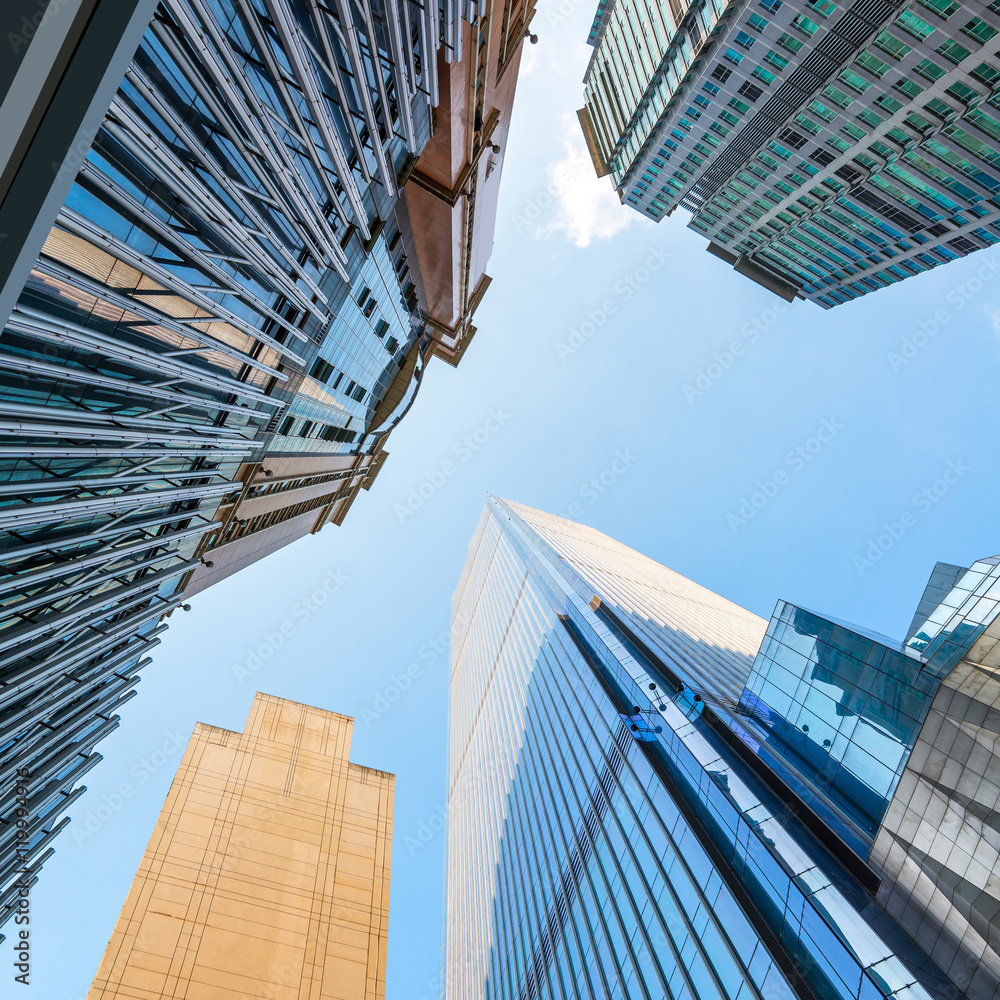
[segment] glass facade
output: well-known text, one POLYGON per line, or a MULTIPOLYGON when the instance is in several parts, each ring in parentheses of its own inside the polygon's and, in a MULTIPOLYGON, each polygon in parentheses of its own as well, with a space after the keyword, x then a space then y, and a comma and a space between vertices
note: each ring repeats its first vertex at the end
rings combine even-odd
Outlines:
MULTIPOLYGON (((995 38, 1000 31, 1000 14, 993 5, 973 0, 960 4, 915 0, 902 7, 883 1, 860 7, 816 0, 759 0, 695 5, 651 73, 614 57, 627 38, 627 26, 613 21, 590 41, 597 46, 587 78, 587 116, 600 153, 625 203, 657 220, 681 206, 693 213, 690 226, 710 239, 717 255, 789 299, 799 295, 830 308, 1000 241, 1000 179, 993 174, 1000 161, 1000 99, 994 90, 1000 74, 995 38)), ((647 30, 664 18, 666 1, 633 16, 647 30)))
POLYGON ((981 560, 959 574, 923 623, 904 644, 826 618, 780 601, 735 712, 727 715, 728 723, 760 759, 792 788, 862 857, 869 854, 940 685, 1000 612, 1000 559, 981 560))
POLYGON ((878 828, 939 681, 918 658, 907 655, 888 639, 881 642, 781 601, 738 706, 747 728, 762 744, 758 749, 789 783, 822 790, 850 820, 848 824, 824 807, 827 819, 864 854, 878 828))
POLYGON ((0 789, 0 924, 10 916, 21 884, 36 878, 82 775, 101 758, 92 748, 119 723, 118 708, 134 694, 138 675, 192 573, 211 566, 205 546, 313 511, 318 519, 358 491, 345 452, 377 469, 376 451, 417 390, 425 349, 414 273, 397 219, 401 180, 429 138, 431 105, 437 98, 438 48, 449 45, 446 62, 462 57, 459 37, 477 11, 446 0, 428 6, 407 0, 321 4, 301 0, 163 0, 147 29, 90 148, 66 159, 76 178, 2 334, 0 354, 0 789), (264 455, 332 455, 331 464, 251 487, 245 469, 260 469, 264 455), (27 772, 28 842, 16 843, 14 778, 19 768, 27 772), (219 511, 245 492, 259 492, 261 515, 222 523, 219 511))
POLYGON ((764 622, 595 531, 506 501, 489 498, 454 597, 445 949, 445 1000, 536 997, 647 998, 895 997, 901 1000, 943 995, 945 980, 891 922, 874 917, 871 896, 824 850, 712 720, 731 705, 725 665, 745 680, 764 631, 764 622))

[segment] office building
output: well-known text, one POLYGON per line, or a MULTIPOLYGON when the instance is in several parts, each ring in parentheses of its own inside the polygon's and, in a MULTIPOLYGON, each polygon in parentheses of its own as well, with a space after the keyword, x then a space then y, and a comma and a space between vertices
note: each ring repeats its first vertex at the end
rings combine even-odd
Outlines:
POLYGON ((394 776, 348 761, 353 719, 258 693, 242 734, 198 723, 188 745, 91 988, 87 1000, 130 1000, 166 996, 226 1000, 250 997, 380 1000, 384 997, 394 776))
POLYGON ((999 716, 1000 556, 964 568, 938 564, 904 643, 780 602, 769 623, 588 527, 489 497, 454 596, 445 945, 446 1000, 564 997, 741 998, 993 998, 1000 989, 1000 896, 993 878, 999 856, 994 819, 1000 798, 999 716))
POLYGON ((995 201, 1000 182, 1000 99, 998 95, 1000 10, 979 0, 869 0, 851 5, 827 0, 759 0, 694 4, 614 0, 599 6, 589 41, 595 48, 586 76, 586 104, 579 114, 598 174, 610 174, 623 203, 657 221, 680 206, 693 214, 689 226, 710 240, 709 251, 788 301, 801 296, 829 309, 1000 241, 1000 209, 995 201))
POLYGON ((9 918, 20 880, 35 880, 85 772, 101 759, 94 746, 115 727, 170 613, 188 597, 297 538, 339 522, 383 466, 387 436, 409 410, 431 357, 457 363, 475 332, 472 315, 489 281, 485 271, 522 42, 534 9, 531 2, 416 3, 165 0, 159 4, 73 0, 29 9, 18 61, 0 71, 0 122, 21 123, 0 142, 8 157, 0 177, 0 470, 0 788, 0 924, 9 918), (26 860, 15 851, 13 775, 28 770, 30 829, 26 860))

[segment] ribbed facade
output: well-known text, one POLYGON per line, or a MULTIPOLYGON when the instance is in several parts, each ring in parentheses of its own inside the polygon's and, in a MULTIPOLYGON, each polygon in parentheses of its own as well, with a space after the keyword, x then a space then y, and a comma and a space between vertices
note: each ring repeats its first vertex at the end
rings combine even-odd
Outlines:
MULTIPOLYGON (((403 188, 431 135, 431 113, 457 60, 484 60, 491 29, 525 24, 533 8, 385 0, 162 0, 97 132, 62 165, 75 179, 0 338, 0 789, 0 925, 49 853, 78 779, 100 759, 93 746, 114 727, 169 613, 188 595, 329 522, 337 523, 382 466, 386 436, 410 407, 436 340, 425 307, 429 289, 416 262, 419 239, 407 216, 403 188), (16 845, 14 773, 27 771, 30 838, 16 845)), ((505 51, 509 115, 518 60, 512 44, 505 51)), ((464 303, 464 337, 474 304, 464 303)), ((478 164, 480 136, 469 143, 478 164)))
POLYGON ((789 797, 783 797, 720 718, 735 709, 729 696, 733 681, 745 682, 764 633, 765 622, 594 531, 506 501, 489 498, 454 597, 445 946, 445 1000, 603 997, 702 1000, 787 997, 921 998, 946 996, 947 981, 875 905, 870 890, 874 878, 859 879, 821 844, 789 797))
POLYGON ((995 93, 1000 74, 995 38, 1000 31, 1000 7, 971 0, 917 0, 907 3, 873 0, 848 5, 826 0, 760 0, 696 4, 685 10, 664 2, 652 8, 624 0, 601 7, 590 41, 597 46, 586 79, 587 103, 583 118, 599 172, 610 172, 623 202, 657 220, 680 206, 694 213, 690 226, 711 240, 712 252, 784 298, 806 297, 828 309, 1000 241, 1000 210, 994 200, 1000 187, 1000 100, 995 93), (636 34, 644 34, 643 59, 626 60, 636 34))

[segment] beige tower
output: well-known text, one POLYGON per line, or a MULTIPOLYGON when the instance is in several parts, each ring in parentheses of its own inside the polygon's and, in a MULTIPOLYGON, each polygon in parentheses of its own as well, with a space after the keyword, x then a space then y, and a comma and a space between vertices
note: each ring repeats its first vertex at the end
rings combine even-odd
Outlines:
POLYGON ((91 989, 87 1000, 183 998, 187 1000, 308 1000, 380 1000, 384 997, 394 776, 348 762, 353 720, 342 715, 257 693, 243 734, 198 723, 179 767, 91 989))

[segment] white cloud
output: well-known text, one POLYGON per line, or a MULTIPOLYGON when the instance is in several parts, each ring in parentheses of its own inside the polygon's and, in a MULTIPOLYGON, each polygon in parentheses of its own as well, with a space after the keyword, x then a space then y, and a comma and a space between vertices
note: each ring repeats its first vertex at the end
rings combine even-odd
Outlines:
POLYGON ((578 247, 587 247, 594 239, 607 240, 635 224, 647 222, 638 213, 621 203, 608 176, 598 178, 584 140, 576 115, 566 115, 561 118, 562 141, 565 156, 547 167, 547 191, 536 200, 541 204, 552 198, 556 219, 536 231, 540 236, 558 232, 578 247))

